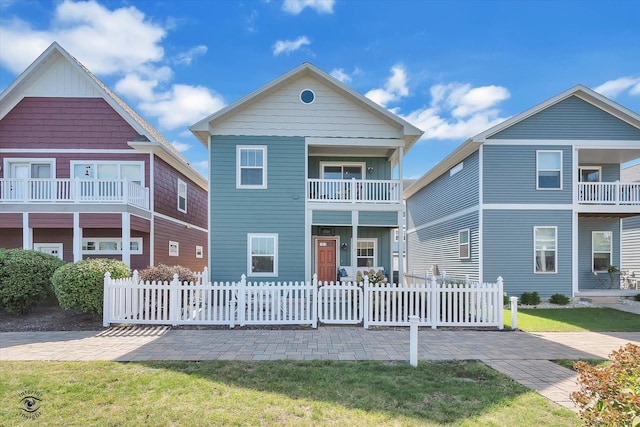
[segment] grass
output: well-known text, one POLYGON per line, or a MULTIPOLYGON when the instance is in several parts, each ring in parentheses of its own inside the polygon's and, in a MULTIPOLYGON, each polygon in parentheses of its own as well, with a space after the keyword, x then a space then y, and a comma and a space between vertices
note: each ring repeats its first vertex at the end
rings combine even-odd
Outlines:
POLYGON ((566 368, 574 370, 573 366, 575 362, 580 361, 586 362, 588 364, 593 366, 602 365, 608 365, 612 362, 610 360, 600 359, 559 359, 551 361, 566 368))
MULTIPOLYGON (((608 308, 567 308, 565 309, 518 309, 518 329, 529 332, 577 332, 582 331, 605 332, 640 332, 640 315, 608 308)), ((511 310, 504 311, 505 328, 511 328, 511 310)))
POLYGON ((0 362, 0 425, 28 425, 101 426, 140 425, 164 426, 259 425, 332 425, 349 426, 376 425, 436 426, 451 424, 463 426, 579 426, 579 419, 572 411, 557 407, 536 393, 478 362, 420 363, 416 369, 403 362, 274 361, 266 362, 213 361, 209 362, 158 362, 136 363, 98 362, 0 362), (26 389, 41 393, 40 416, 36 421, 21 418, 20 392, 26 389))

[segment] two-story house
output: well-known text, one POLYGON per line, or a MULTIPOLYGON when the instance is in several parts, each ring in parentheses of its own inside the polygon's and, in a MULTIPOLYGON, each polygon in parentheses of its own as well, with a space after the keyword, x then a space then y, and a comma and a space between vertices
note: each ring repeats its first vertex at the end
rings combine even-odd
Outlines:
MULTIPOLYGON (((621 250, 622 254, 621 267, 624 271, 633 273, 636 279, 640 277, 640 209, 637 216, 626 218, 622 220, 622 246, 621 250)), ((622 182, 634 182, 640 184, 640 163, 633 166, 628 167, 622 170, 621 179, 622 182)))
POLYGON ((13 82, 0 95, 0 247, 34 249, 54 254, 68 263, 91 257, 116 258, 137 269, 161 263, 183 265, 200 271, 207 263, 207 182, 162 135, 58 44, 54 42, 13 82))
POLYGON ((535 291, 545 298, 557 292, 569 296, 585 295, 597 287, 607 291, 618 286, 615 275, 608 275, 609 265, 620 266, 621 240, 621 219, 640 213, 640 184, 620 182, 621 164, 640 158, 640 116, 584 86, 578 85, 469 139, 404 191, 407 207, 407 246, 408 270, 424 274, 437 270, 461 280, 466 274, 473 279, 492 282, 502 275, 509 296, 535 291))
POLYGON ((305 63, 192 126, 191 130, 209 150, 210 248, 211 277, 216 280, 238 280, 243 273, 251 280, 309 280, 314 273, 322 281, 335 281, 341 268, 354 278, 357 269, 383 269, 388 276, 391 270, 393 230, 403 223, 402 182, 402 158, 421 135, 421 131, 309 63, 305 63))

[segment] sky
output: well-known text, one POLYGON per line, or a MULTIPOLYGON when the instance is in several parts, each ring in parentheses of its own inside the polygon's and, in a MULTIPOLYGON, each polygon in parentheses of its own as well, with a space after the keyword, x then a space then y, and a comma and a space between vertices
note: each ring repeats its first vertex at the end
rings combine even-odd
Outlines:
POLYGON ((188 131, 189 126, 307 61, 423 130, 425 134, 404 159, 404 178, 418 178, 469 138, 580 83, 640 114, 640 0, 535 1, 397 0, 217 0, 107 0, 76 1, 0 0, 0 92, 4 89, 54 41, 59 43, 160 131, 202 174, 207 176, 207 149, 188 131))

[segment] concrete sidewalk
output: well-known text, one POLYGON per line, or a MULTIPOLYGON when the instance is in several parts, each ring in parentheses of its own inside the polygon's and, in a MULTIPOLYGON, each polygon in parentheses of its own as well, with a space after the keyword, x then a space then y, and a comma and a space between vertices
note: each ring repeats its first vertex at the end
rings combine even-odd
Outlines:
MULTIPOLYGON (((324 326, 313 330, 184 330, 161 327, 119 327, 97 332, 80 331, 56 332, 0 333, 0 360, 45 360, 68 361, 109 360, 120 361, 171 360, 265 360, 288 359, 308 360, 315 359, 350 360, 409 360, 409 329, 392 329, 366 330, 361 327, 324 326)), ((495 331, 433 330, 420 330, 418 351, 420 360, 481 360, 493 368, 508 375, 518 382, 537 391, 557 404, 576 410, 569 398, 569 392, 577 390, 576 373, 548 361, 556 359, 606 358, 613 351, 629 342, 640 344, 640 333, 530 333, 511 331, 495 331)))

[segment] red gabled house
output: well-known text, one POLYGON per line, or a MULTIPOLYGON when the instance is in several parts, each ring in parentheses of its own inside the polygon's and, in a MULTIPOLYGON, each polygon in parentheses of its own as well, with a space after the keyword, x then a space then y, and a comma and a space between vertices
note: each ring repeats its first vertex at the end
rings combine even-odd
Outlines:
POLYGON ((208 231, 207 182, 163 136, 55 41, 0 95, 0 248, 34 249, 55 254, 68 263, 96 256, 120 259, 134 269, 160 264, 178 264, 200 271, 206 264, 208 231))

